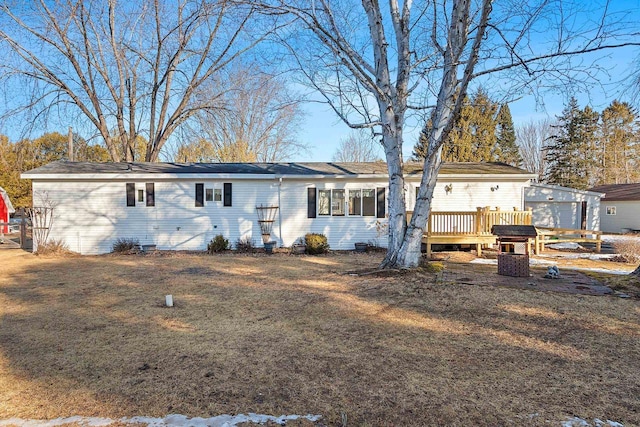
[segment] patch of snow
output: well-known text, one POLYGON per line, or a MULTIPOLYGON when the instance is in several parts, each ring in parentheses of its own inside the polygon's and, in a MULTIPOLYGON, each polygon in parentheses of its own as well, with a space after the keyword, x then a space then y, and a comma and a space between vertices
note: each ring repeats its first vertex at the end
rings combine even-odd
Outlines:
POLYGON ((121 418, 116 420, 108 418, 75 416, 64 418, 58 418, 50 420, 33 420, 14 418, 0 421, 0 427, 16 426, 21 427, 54 427, 69 424, 91 427, 98 427, 107 426, 115 422, 126 424, 145 424, 149 427, 232 427, 242 423, 264 424, 270 421, 282 425, 291 420, 306 419, 313 422, 317 421, 322 417, 318 415, 282 415, 278 417, 262 414, 248 413, 250 414, 223 415, 207 418, 196 417, 192 418, 178 414, 170 414, 163 418, 137 416, 129 418, 121 418))
POLYGON ((640 236, 638 235, 601 235, 601 241, 609 243, 613 243, 621 241, 639 241, 640 243, 640 236))
POLYGON ((614 254, 590 253, 544 253, 537 255, 537 257, 550 258, 576 259, 604 260, 615 258, 617 256, 614 254))
MULTIPOLYGON (((477 264, 492 265, 497 265, 497 259, 491 259, 477 258, 469 262, 472 263, 477 264)), ((556 265, 556 263, 555 262, 542 259, 530 258, 530 265, 556 265)))
POLYGON ((545 245, 545 246, 549 248, 561 250, 562 249, 582 249, 583 247, 579 244, 575 242, 564 242, 562 243, 549 244, 545 245))
POLYGON ((584 419, 575 416, 572 418, 562 422, 561 425, 563 427, 624 427, 623 424, 613 421, 609 420, 603 421, 597 418, 593 419, 593 425, 584 419))
POLYGON ((497 260, 493 259, 477 258, 475 259, 474 259, 469 263, 478 264, 493 265, 497 265, 497 260))

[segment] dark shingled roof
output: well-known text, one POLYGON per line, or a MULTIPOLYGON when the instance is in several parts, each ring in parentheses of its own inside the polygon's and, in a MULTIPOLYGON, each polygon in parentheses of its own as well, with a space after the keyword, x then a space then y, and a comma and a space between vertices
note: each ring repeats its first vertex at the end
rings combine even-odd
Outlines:
MULTIPOLYGON (((387 175, 386 163, 380 162, 355 163, 311 162, 289 163, 152 163, 140 162, 100 163, 57 161, 26 172, 33 175, 44 174, 99 174, 128 173, 189 174, 228 174, 287 175, 324 175, 328 176, 345 175, 374 174, 387 175)), ((525 170, 501 163, 444 163, 440 171, 440 175, 455 174, 529 174, 525 170)), ((404 164, 405 174, 420 174, 422 170, 422 163, 412 162, 404 164)))
POLYGON ((640 183, 632 183, 628 184, 615 184, 598 186, 588 190, 602 193, 606 193, 602 201, 627 201, 640 200, 640 183))

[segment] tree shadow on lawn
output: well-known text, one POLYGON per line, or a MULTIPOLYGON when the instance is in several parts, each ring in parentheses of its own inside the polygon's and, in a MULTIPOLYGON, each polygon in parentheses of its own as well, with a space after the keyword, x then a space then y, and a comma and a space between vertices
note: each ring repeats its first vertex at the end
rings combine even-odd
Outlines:
POLYGON ((509 423, 536 425, 574 415, 638 423, 638 373, 631 368, 640 349, 637 303, 630 301, 439 283, 430 275, 418 271, 383 277, 357 277, 343 273, 356 267, 372 267, 380 260, 376 257, 259 257, 194 255, 178 257, 114 256, 71 258, 29 258, 9 267, 8 276, 0 282, 1 323, 0 334, 0 400, 8 402, 0 411, 0 417, 49 418, 79 414, 112 417, 177 413, 193 416, 211 416, 226 413, 323 414, 323 423, 340 425, 345 413, 350 424, 422 425, 429 424, 495 425, 509 423), (161 306, 165 294, 174 294, 176 308, 161 306))

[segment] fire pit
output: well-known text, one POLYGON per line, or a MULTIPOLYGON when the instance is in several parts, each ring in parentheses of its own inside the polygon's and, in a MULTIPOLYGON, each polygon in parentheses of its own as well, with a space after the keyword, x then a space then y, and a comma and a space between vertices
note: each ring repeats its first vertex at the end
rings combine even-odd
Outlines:
POLYGON ((530 225, 494 225, 491 233, 497 236, 498 252, 498 275, 517 277, 529 277, 529 246, 530 248, 529 239, 537 237, 537 231, 535 227, 530 225))

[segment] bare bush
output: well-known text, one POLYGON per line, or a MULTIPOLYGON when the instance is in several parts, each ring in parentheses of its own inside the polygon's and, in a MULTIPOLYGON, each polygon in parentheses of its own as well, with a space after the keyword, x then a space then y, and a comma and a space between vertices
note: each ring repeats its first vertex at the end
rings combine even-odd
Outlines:
POLYGON ((248 253, 252 252, 255 248, 255 241, 247 236, 244 237, 238 239, 235 244, 235 248, 237 252, 248 253))
POLYGON ((112 253, 124 253, 137 252, 140 246, 139 240, 136 238, 119 238, 112 244, 112 253))
POLYGON ((45 243, 38 245, 36 253, 38 255, 66 255, 74 253, 69 249, 67 244, 62 240, 50 240, 45 243))
POLYGON ((616 253, 620 255, 625 261, 629 263, 636 264, 640 263, 640 239, 623 239, 625 240, 616 241, 613 246, 616 253))

